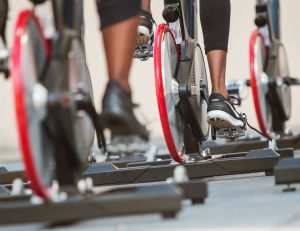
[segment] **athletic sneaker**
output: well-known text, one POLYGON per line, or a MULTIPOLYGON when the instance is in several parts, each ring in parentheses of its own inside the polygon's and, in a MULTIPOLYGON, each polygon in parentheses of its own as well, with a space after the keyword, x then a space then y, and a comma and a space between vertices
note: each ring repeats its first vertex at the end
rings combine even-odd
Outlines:
POLYGON ((137 44, 138 45, 144 45, 148 43, 151 38, 152 40, 153 34, 153 24, 155 23, 151 13, 147 11, 143 10, 140 15, 140 23, 138 27, 137 44))
POLYGON ((108 128, 111 132, 113 136, 125 136, 130 135, 137 136, 145 140, 149 140, 149 133, 145 126, 142 125, 137 119, 133 111, 136 106, 132 103, 131 94, 122 88, 121 86, 117 81, 111 80, 107 85, 106 91, 103 100, 103 110, 100 119, 104 128, 108 128))
POLYGON ((215 127, 220 128, 224 128, 239 127, 243 128, 246 124, 245 118, 242 114, 237 112, 234 105, 238 105, 238 99, 232 96, 229 96, 226 100, 224 96, 218 93, 212 93, 210 97, 209 98, 209 102, 207 112, 208 110, 208 115, 207 122, 215 127))

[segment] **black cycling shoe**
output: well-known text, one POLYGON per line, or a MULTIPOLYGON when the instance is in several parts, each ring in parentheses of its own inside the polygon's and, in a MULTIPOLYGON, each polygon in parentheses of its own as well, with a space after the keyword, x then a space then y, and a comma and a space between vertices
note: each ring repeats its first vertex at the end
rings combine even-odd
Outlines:
POLYGON ((145 140, 149 140, 149 133, 145 126, 141 125, 135 116, 133 110, 135 106, 132 102, 131 95, 120 86, 121 85, 112 79, 107 85, 106 91, 103 100, 103 109, 100 119, 104 128, 108 128, 111 132, 113 136, 127 136, 129 135, 138 136, 145 140))
POLYGON ((147 11, 143 10, 140 15, 140 22, 138 28, 138 33, 136 41, 137 45, 144 45, 148 43, 151 38, 152 41, 153 33, 153 24, 155 23, 151 13, 147 11))
POLYGON ((217 128, 230 128, 237 127, 244 128, 246 125, 245 115, 244 117, 243 114, 237 112, 234 105, 236 105, 239 103, 234 102, 239 100, 234 97, 230 96, 227 99, 222 95, 218 93, 212 93, 209 99, 208 110, 207 108, 208 115, 207 122, 213 126, 217 128))

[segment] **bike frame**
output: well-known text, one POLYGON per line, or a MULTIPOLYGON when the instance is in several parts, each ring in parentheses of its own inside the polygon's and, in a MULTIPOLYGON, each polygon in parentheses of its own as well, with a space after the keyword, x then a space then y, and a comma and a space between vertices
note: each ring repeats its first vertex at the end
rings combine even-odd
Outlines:
POLYGON ((256 0, 256 4, 257 6, 256 11, 256 15, 259 16, 259 15, 263 15, 267 18, 267 22, 269 34, 269 38, 271 42, 275 43, 276 40, 280 40, 280 34, 281 30, 280 25, 280 7, 279 0, 256 0), (258 7, 263 7, 265 6, 266 7, 265 11, 261 12, 258 7))
POLYGON ((83 6, 84 8, 83 0, 67 0, 63 1, 57 0, 52 0, 52 4, 55 23, 55 27, 58 32, 62 32, 62 30, 67 29, 69 29, 77 31, 81 38, 83 38, 84 32, 84 21, 83 6))
MULTIPOLYGON (((197 31, 198 21, 198 0, 164 0, 164 8, 173 7, 178 8, 179 12, 179 19, 173 23, 169 23, 169 26, 175 38, 180 55, 180 64, 174 76, 182 87, 179 89, 181 101, 179 105, 180 110, 184 115, 186 121, 190 128, 185 131, 186 140, 185 138, 186 148, 186 153, 199 153, 199 146, 198 144, 207 139, 206 135, 203 131, 198 117, 190 101, 190 96, 187 88, 192 87, 189 83, 193 77, 193 73, 190 71, 192 67, 192 61, 194 58, 194 53, 197 46, 199 46, 197 41, 198 35, 197 31), (178 25, 178 21, 179 21, 181 33, 181 38, 177 41, 176 37, 177 32, 172 30, 173 24, 177 24, 176 28, 178 25), (191 136, 196 139, 192 141, 191 136), (190 77, 187 77, 187 73, 189 73, 190 77)), ((202 83, 201 95, 206 102, 208 101, 208 94, 206 93, 207 85, 202 83)))
MULTIPOLYGON (((281 78, 278 83, 277 78, 278 74, 279 51, 282 46, 282 42, 280 40, 280 30, 281 32, 280 23, 280 7, 279 0, 256 0, 256 16, 257 18, 261 16, 266 19, 264 27, 257 24, 259 30, 261 34, 263 34, 265 41, 264 41, 267 48, 267 60, 264 68, 264 72, 266 73, 269 78, 268 89, 268 100, 272 106, 271 108, 273 116, 275 114, 277 119, 272 121, 272 124, 274 131, 282 132, 284 128, 278 125, 277 118, 280 121, 286 121, 289 119, 289 115, 286 115, 283 103, 279 96, 278 89, 283 84, 281 78)), ((282 76, 285 78, 290 76, 282 76)))
POLYGON ((165 8, 169 5, 178 5, 180 4, 181 13, 180 22, 183 40, 187 41, 187 40, 191 38, 193 39, 197 39, 197 26, 198 24, 196 23, 198 19, 197 17, 198 13, 197 14, 198 5, 198 1, 194 0, 165 0, 164 2, 165 8))
POLYGON ((13 52, 13 73, 16 108, 17 114, 18 131, 27 173, 35 192, 46 200, 50 198, 49 190, 52 171, 52 160, 55 164, 55 171, 57 179, 61 186, 68 188, 75 185, 87 163, 94 137, 94 128, 97 135, 99 147, 105 149, 105 142, 102 128, 96 111, 94 107, 91 82, 85 59, 82 36, 83 20, 83 14, 82 1, 70 0, 66 1, 52 0, 52 10, 54 18, 55 34, 48 40, 44 37, 40 23, 33 10, 25 10, 21 12, 16 25, 13 52), (37 69, 35 64, 42 59, 38 55, 40 47, 36 46, 33 38, 37 35, 42 42, 46 54, 39 73, 29 72, 37 69), (36 85, 44 92, 44 102, 38 106, 32 106, 35 99, 31 95, 37 94, 36 85), (29 113, 36 113, 32 120, 27 120, 29 113), (25 60, 29 64, 27 69, 23 68, 25 60), (49 152, 45 154, 42 148, 48 148, 49 152), (34 57, 32 63, 27 60, 34 57), (37 136, 40 140, 34 144, 37 136), (29 38, 23 42, 22 38, 29 38), (86 113, 80 115, 81 111, 86 113), (35 127, 30 126, 34 123, 35 127))
POLYGON ((275 37, 275 38, 280 40, 281 30, 280 23, 280 7, 279 0, 269 0, 269 13, 271 17, 270 16, 272 22, 272 26, 275 37))
MULTIPOLYGON (((85 52, 85 48, 83 40, 84 38, 84 5, 83 0, 67 0, 63 1, 59 0, 51 0, 52 4, 54 17, 56 30, 60 36, 61 42, 65 41, 63 37, 70 37, 68 31, 72 31, 76 33, 75 35, 81 42, 82 47, 85 52)), ((106 148, 105 139, 102 126, 99 121, 97 113, 93 103, 93 97, 91 100, 89 96, 85 96, 84 100, 81 102, 77 102, 77 108, 86 112, 91 118, 93 122, 96 132, 98 143, 99 148, 106 152, 106 148)), ((59 53, 62 49, 57 49, 59 53)))
POLYGON ((256 15, 259 16, 261 15, 265 17, 267 21, 265 26, 261 28, 259 28, 265 37, 265 42, 268 48, 268 56, 267 62, 265 67, 265 71, 271 78, 275 76, 274 69, 274 65, 275 67, 277 59, 276 61, 277 56, 279 47, 281 43, 278 36, 279 36, 280 27, 279 22, 279 1, 277 0, 257 0, 256 15), (271 59, 268 58, 274 55, 276 58, 271 59), (275 29, 277 32, 277 37, 275 34, 275 29), (264 27, 268 27, 265 30, 264 27))

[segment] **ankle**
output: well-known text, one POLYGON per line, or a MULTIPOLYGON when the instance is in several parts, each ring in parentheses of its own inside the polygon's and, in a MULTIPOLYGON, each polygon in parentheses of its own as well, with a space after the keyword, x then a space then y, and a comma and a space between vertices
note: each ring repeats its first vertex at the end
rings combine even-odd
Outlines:
POLYGON ((214 94, 212 93, 221 94, 223 96, 224 96, 225 99, 229 98, 228 97, 228 92, 226 91, 216 90, 212 90, 212 92, 210 93, 214 94))
POLYGON ((131 92, 131 88, 128 82, 126 81, 124 81, 121 79, 122 80, 114 78, 109 80, 109 81, 113 81, 117 83, 119 86, 120 84, 120 87, 128 93, 130 94, 131 92))
POLYGON ((145 15, 150 16, 152 17, 152 13, 151 10, 142 9, 140 13, 141 15, 145 15))
POLYGON ((131 93, 131 88, 129 84, 130 83, 125 82, 121 82, 120 84, 123 89, 128 93, 131 93))
POLYGON ((228 92, 226 90, 224 93, 224 90, 221 94, 223 95, 226 100, 229 96, 228 92))

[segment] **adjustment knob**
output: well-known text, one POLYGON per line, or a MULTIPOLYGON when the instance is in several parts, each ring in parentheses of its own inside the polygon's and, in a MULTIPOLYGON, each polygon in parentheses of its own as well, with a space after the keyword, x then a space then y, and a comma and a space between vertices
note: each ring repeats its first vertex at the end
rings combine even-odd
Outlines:
POLYGON ((173 6, 168 6, 170 7, 166 7, 163 11, 162 15, 165 21, 169 23, 171 23, 176 22, 179 18, 180 15, 179 12, 178 8, 173 6))
POLYGON ((266 17, 262 16, 258 16, 255 18, 255 22, 256 26, 260 28, 265 26, 267 24, 267 20, 266 17))
POLYGON ((30 0, 32 3, 36 5, 41 4, 47 1, 45 0, 30 0))

